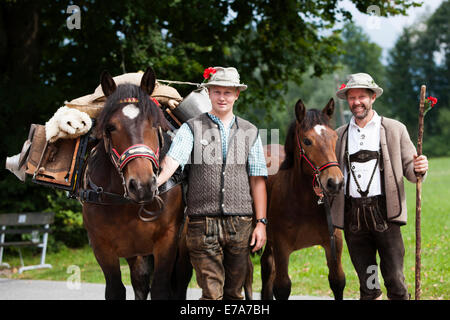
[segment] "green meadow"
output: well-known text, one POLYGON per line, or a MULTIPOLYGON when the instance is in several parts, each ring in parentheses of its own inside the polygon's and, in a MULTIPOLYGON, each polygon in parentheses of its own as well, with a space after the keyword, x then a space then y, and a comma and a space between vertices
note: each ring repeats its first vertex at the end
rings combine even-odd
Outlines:
MULTIPOLYGON (((430 159, 430 170, 426 180, 423 185, 422 198, 422 299, 450 299, 450 275, 449 236, 450 222, 448 216, 450 209, 450 158, 430 159)), ((4 262, 8 262, 13 268, 0 271, 0 276, 18 279, 38 279, 66 281, 71 275, 68 271, 69 266, 75 265, 80 267, 81 282, 104 283, 103 275, 89 246, 81 249, 71 249, 65 248, 56 253, 47 254, 47 262, 53 265, 53 269, 46 269, 27 271, 20 275, 15 272, 20 265, 19 255, 15 253, 9 253, 4 256, 4 262)), ((328 284, 328 273, 324 251, 319 245, 293 253, 290 258, 289 272, 292 283, 292 294, 301 295, 333 296, 328 284)), ((406 181, 407 200, 409 217, 407 226, 402 227, 402 231, 405 248, 405 262, 404 271, 409 291, 414 299, 415 253, 415 185, 406 181)), ((343 265, 346 276, 346 287, 344 293, 344 298, 359 298, 358 278, 352 266, 346 245, 344 245, 343 259, 343 265)), ((255 267, 253 291, 261 291, 261 280, 259 255, 252 258, 255 267)), ((128 267, 126 261, 122 258, 121 263, 122 276, 126 285, 131 285, 128 267)), ((23 248, 25 264, 34 264, 39 262, 39 255, 34 255, 23 248)), ((386 300, 386 293, 380 271, 380 276, 379 280, 386 300)), ((189 286, 197 287, 194 276, 189 286)))

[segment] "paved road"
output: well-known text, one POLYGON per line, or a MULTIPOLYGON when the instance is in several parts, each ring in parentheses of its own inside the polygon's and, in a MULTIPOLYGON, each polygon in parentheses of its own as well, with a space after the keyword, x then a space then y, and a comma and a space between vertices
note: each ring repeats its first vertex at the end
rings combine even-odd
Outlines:
MULTIPOLYGON (((77 287, 75 283, 59 281, 33 280, 16 280, 4 278, 0 278, 0 300, 103 300, 104 296, 105 284, 80 283, 77 287)), ((329 300, 333 298, 329 297, 304 296, 291 296, 290 299, 295 300, 329 300)), ((201 289, 188 289, 188 300, 196 300, 200 298, 201 294, 201 289)), ((126 296, 127 300, 134 300, 134 294, 131 286, 126 286, 126 296)), ((260 299, 260 294, 254 292, 254 299, 260 299)))

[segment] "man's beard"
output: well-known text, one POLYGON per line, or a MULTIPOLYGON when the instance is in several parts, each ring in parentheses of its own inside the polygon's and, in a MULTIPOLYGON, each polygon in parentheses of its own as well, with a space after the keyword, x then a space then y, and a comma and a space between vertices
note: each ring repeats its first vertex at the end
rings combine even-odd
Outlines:
POLYGON ((355 118, 359 120, 365 119, 368 114, 370 110, 367 106, 362 103, 357 107, 362 107, 364 109, 362 113, 358 114, 355 111, 354 113, 354 108, 357 108, 353 105, 351 108, 351 111, 355 118))

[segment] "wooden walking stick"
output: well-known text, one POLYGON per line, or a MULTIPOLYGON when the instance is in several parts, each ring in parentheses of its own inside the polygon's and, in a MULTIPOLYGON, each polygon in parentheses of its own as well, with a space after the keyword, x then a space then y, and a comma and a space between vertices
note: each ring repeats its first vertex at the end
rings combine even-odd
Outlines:
MULTIPOLYGON (((415 273, 415 300, 420 300, 421 288, 421 203, 422 181, 422 175, 419 174, 417 177, 416 190, 416 250, 415 273)), ((426 87, 425 85, 422 85, 420 95, 419 116, 418 131, 417 154, 419 157, 422 153, 422 149, 424 126, 424 119, 426 87)))

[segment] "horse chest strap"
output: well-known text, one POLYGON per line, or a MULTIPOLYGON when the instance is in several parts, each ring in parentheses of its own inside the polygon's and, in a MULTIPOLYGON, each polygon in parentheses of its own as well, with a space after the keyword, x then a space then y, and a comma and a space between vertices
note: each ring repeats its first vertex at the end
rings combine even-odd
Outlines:
POLYGON ((89 178, 88 183, 88 187, 91 189, 80 189, 79 194, 79 198, 81 202, 85 202, 90 203, 106 205, 113 204, 122 204, 129 203, 129 200, 118 194, 103 191, 103 188, 98 186, 89 178))

